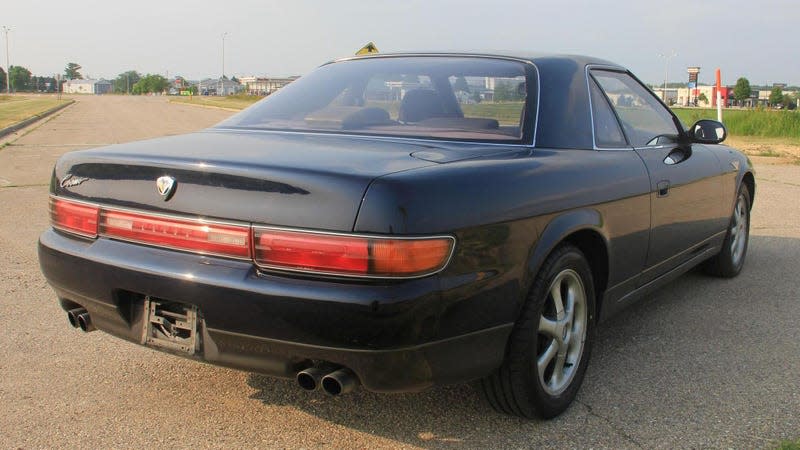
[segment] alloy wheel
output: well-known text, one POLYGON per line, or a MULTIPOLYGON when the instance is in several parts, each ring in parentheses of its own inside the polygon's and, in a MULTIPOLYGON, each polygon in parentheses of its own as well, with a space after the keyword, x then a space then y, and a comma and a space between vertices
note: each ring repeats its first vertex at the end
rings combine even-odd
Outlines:
POLYGON ((542 387, 549 395, 559 395, 569 386, 578 370, 578 366, 583 352, 588 326, 586 292, 581 278, 574 270, 566 269, 557 274, 550 285, 543 307, 538 328, 537 374, 542 387))

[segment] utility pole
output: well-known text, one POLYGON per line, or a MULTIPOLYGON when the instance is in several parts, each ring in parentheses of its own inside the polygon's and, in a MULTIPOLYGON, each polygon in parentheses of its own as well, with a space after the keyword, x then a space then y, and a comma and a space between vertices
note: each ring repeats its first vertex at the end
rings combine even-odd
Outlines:
POLYGON ((667 91, 668 71, 668 67, 669 59, 670 59, 678 55, 673 49, 669 55, 665 54, 659 54, 659 56, 665 59, 665 69, 664 86, 662 94, 662 99, 666 105, 667 102, 667 91))
POLYGON ((228 33, 229 32, 223 32, 222 35, 222 74, 219 80, 218 85, 217 91, 216 95, 223 95, 224 87, 225 65, 225 39, 228 33))
POLYGON ((3 26, 2 28, 5 35, 6 51, 6 90, 7 94, 10 94, 10 74, 9 51, 9 41, 8 34, 11 29, 7 26, 3 26))
POLYGON ((225 73, 225 39, 228 33, 229 32, 224 32, 222 35, 222 76, 224 79, 225 73))

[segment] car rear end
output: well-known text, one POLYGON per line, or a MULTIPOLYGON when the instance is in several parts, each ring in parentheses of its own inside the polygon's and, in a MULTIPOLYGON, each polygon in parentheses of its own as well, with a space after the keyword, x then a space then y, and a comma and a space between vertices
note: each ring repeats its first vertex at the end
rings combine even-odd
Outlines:
MULTIPOLYGON (((517 62, 516 72, 498 73, 522 84, 510 119, 430 118, 423 124, 375 120, 375 106, 351 106, 304 113, 302 121, 257 110, 209 131, 72 153, 61 158, 54 169, 49 207, 52 227, 40 236, 39 257, 43 273, 53 287, 72 325, 89 332, 97 329, 138 344, 210 363, 282 377, 297 377, 304 388, 323 387, 332 394, 344 393, 358 383, 377 392, 417 391, 435 384, 479 378, 500 364, 511 323, 462 308, 477 299, 492 300, 498 293, 485 294, 469 284, 478 280, 469 257, 455 263, 470 275, 441 276, 460 257, 460 245, 479 250, 481 243, 459 242, 458 230, 410 225, 415 233, 391 228, 385 232, 359 231, 355 225, 366 200, 381 208, 403 211, 396 195, 367 196, 372 182, 395 174, 426 170, 495 153, 512 152, 531 137, 522 128, 533 119, 524 113, 526 68, 517 62), (253 117, 278 121, 280 129, 260 128, 253 117), (297 131, 298 123, 318 128, 297 131), (431 139, 419 139, 418 133, 427 133, 431 139)), ((404 195, 414 195, 412 182, 393 187, 404 195)), ((273 102, 282 112, 294 106, 282 96, 273 102)))

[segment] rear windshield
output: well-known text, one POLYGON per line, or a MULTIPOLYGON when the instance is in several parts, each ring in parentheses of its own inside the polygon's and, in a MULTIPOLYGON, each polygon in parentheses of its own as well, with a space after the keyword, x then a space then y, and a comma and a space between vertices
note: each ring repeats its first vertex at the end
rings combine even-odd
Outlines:
POLYGON ((221 123, 218 127, 385 135, 441 139, 514 142, 523 140, 527 100, 535 95, 532 81, 526 78, 526 65, 520 62, 487 58, 453 57, 386 57, 353 60, 328 64, 297 80, 246 110, 221 123))

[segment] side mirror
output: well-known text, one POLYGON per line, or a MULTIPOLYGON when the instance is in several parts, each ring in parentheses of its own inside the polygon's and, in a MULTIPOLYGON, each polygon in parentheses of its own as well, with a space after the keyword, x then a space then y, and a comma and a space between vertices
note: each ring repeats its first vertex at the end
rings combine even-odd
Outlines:
POLYGON ((696 122, 689 130, 689 135, 693 142, 705 144, 718 144, 724 141, 727 136, 727 130, 723 124, 714 120, 703 119, 696 122))

